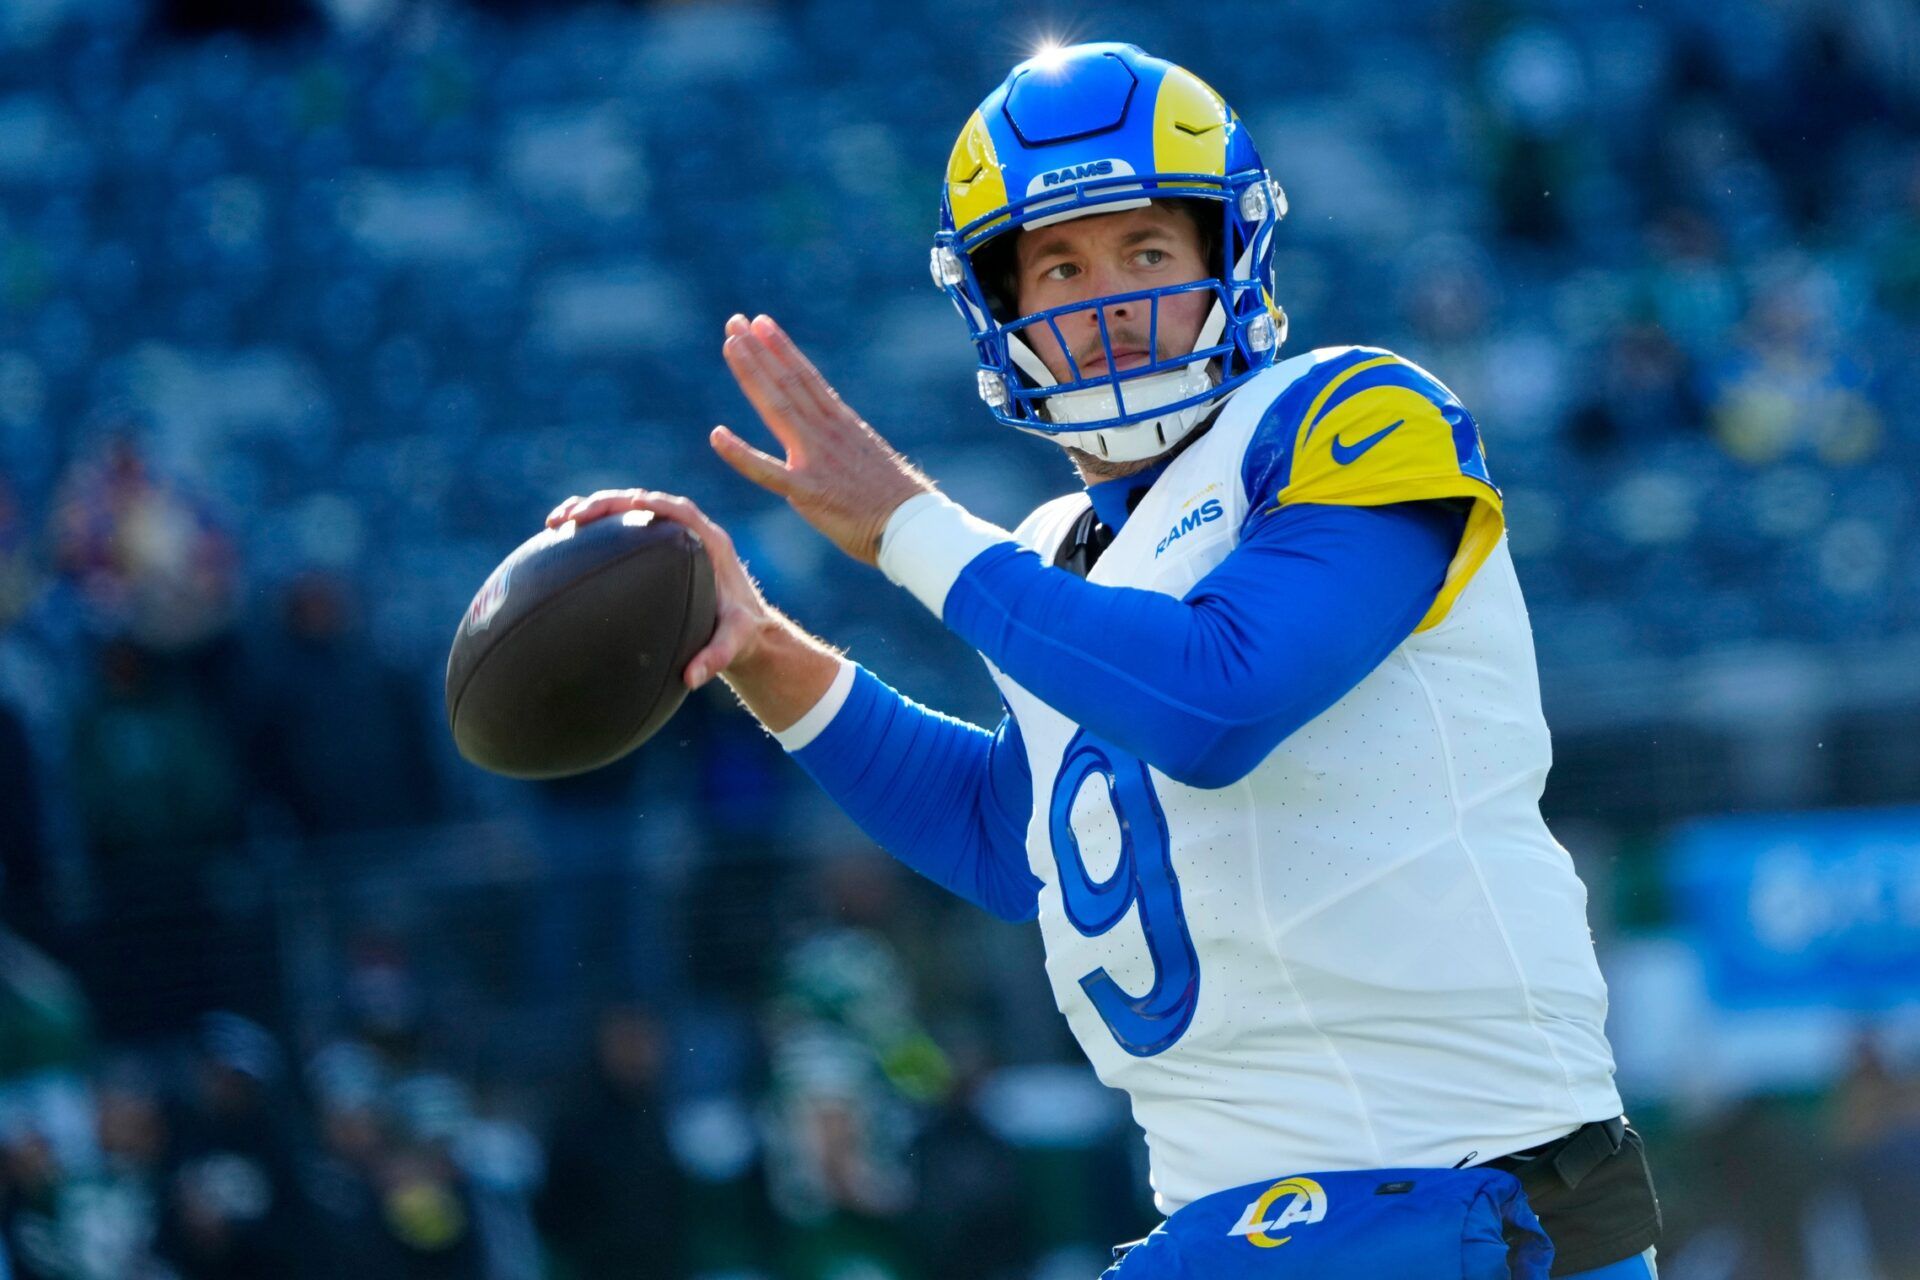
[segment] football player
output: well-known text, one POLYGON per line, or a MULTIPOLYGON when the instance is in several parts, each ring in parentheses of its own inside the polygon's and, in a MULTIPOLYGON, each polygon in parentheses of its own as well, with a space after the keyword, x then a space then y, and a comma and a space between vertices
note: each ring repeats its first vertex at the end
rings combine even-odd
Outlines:
POLYGON ((919 707, 766 604, 720 529, 684 497, 630 489, 567 500, 550 523, 648 509, 698 530, 715 563, 721 621, 684 676, 695 687, 718 675, 875 840, 922 873, 1006 920, 1039 919, 1057 1003, 1101 1079, 1130 1093, 1166 1226, 1116 1265, 1120 1275, 1237 1274, 1283 1243, 1303 1275, 1506 1275, 1505 1243, 1544 1223, 1556 1276, 1651 1278, 1659 1213, 1638 1136, 1623 1123, 1581 882, 1537 809, 1550 758, 1529 626, 1475 419, 1447 387, 1415 363, 1376 347, 1330 347, 1280 359, 1288 322, 1273 289, 1273 238, 1287 204, 1234 111, 1194 74, 1125 44, 1054 49, 1018 66, 970 118, 950 156, 931 272, 966 322, 978 359, 978 392, 997 422, 1065 447, 1086 488, 1044 505, 1011 533, 972 516, 885 443, 768 317, 728 321, 722 355, 784 454, 773 457, 719 426, 710 443, 735 470, 778 495, 850 556, 878 567, 984 656, 1007 713, 990 732, 919 707), (1403 1239, 1402 1194, 1421 1198, 1438 1234, 1403 1239), (1463 1225, 1454 1198, 1496 1209, 1463 1225))

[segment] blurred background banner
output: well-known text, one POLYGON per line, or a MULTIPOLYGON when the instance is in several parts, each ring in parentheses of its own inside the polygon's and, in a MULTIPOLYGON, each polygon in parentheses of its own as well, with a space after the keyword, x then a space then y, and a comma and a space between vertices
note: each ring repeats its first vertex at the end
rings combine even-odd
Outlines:
POLYGON ((1676 839, 1671 856, 1680 927, 1704 959, 1714 999, 1732 1007, 1828 1007, 1871 1013, 1920 1003, 1920 808, 1869 813, 1756 815, 1705 820, 1686 826, 1676 839))
POLYGON ((452 754, 439 693, 452 630, 485 574, 566 495, 630 483, 688 492, 728 527, 773 600, 924 703, 990 723, 999 705, 975 655, 710 454, 710 426, 754 424, 717 354, 733 311, 776 314, 852 403, 972 510, 1007 526, 1075 480, 1050 446, 995 428, 976 400, 965 329, 925 275, 941 173, 960 125, 1007 68, 1049 39, 1125 39, 1195 69, 1238 107, 1291 202, 1276 261, 1295 351, 1354 343, 1392 348, 1444 379, 1480 422, 1534 626, 1556 762, 1542 805, 1588 886, 1623 1088, 1666 1197, 1665 1280, 1904 1280, 1920 1272, 1920 179, 1920 10, 1909 0, 1221 0, 966 0, 0 0, 0 1273, 12 1280, 625 1280, 1086 1280, 1155 1222, 1125 1102, 1093 1081, 1051 1003, 1036 937, 944 898, 868 847, 721 690, 697 697, 633 760, 569 782, 523 785, 479 774, 452 754))

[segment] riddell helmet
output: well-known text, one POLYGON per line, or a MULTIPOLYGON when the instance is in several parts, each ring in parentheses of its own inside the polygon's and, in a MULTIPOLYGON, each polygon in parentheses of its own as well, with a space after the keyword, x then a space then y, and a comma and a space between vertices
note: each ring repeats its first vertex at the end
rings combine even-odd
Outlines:
POLYGON ((1211 88, 1187 71, 1126 43, 1091 43, 1049 50, 1017 66, 972 115, 951 154, 931 266, 934 280, 959 308, 977 349, 979 394, 997 421, 1116 462, 1153 458, 1178 444, 1220 400, 1272 362, 1286 334, 1285 312, 1273 301, 1273 231, 1286 210, 1285 196, 1263 166, 1239 118, 1211 88), (1211 277, 1016 315, 997 278, 981 279, 982 249, 1023 229, 1175 199, 1204 201, 1201 226, 1217 218, 1211 277), (1161 299, 1190 292, 1211 293, 1213 303, 1192 350, 1162 358, 1158 336, 1161 299), (1116 370, 1106 309, 1123 302, 1147 306, 1149 360, 1133 368, 1116 370), (1058 327, 1062 316, 1092 311, 1106 356, 1103 372, 1083 375, 1058 327), (1043 363, 1025 333, 1047 325, 1068 359, 1072 380, 1059 383, 1043 363))

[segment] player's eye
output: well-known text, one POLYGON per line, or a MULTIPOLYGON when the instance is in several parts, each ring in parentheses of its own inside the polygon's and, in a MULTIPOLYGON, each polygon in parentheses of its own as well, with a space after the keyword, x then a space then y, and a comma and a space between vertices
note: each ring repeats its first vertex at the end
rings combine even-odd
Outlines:
POLYGON ((1135 256, 1135 261, 1140 265, 1147 267, 1156 267, 1162 264, 1168 255, 1166 250, 1154 248, 1147 248, 1139 251, 1135 256))
POLYGON ((1042 278, 1059 281, 1069 279, 1079 274, 1079 269, 1076 264, 1069 262, 1062 262, 1054 265, 1042 272, 1042 278))

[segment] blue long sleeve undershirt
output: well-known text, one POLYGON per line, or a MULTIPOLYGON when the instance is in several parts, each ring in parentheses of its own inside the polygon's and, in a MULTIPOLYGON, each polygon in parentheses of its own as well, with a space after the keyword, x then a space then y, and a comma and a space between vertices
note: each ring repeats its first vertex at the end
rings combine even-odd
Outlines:
POLYGON ((1379 507, 1291 506, 1256 521, 1240 544, 1181 600, 1147 589, 1097 585, 1043 564, 1038 555, 1009 542, 987 550, 970 562, 946 597, 946 625, 1024 688, 1074 722, 1185 784, 1221 788, 1245 776, 1285 737, 1332 705, 1406 638, 1432 604, 1463 530, 1465 517, 1446 504, 1426 502, 1379 507))
POLYGON ((1007 715, 992 734, 911 701, 861 667, 841 709, 813 741, 794 753, 794 758, 876 843, 923 875, 1003 919, 1017 921, 1033 917, 1039 882, 1029 873, 1024 847, 1033 789, 1017 722, 1007 715))
MULTIPOLYGON (((1011 543, 990 548, 969 563, 947 596, 943 621, 1015 682, 1072 721, 1185 784, 1219 788, 1243 778, 1287 736, 1331 706, 1411 634, 1437 594, 1464 527, 1464 513, 1441 501, 1367 508, 1300 505, 1257 516, 1223 561, 1181 600, 1148 590, 1092 584, 1011 543)), ((1017 724, 1009 717, 992 733, 922 708, 862 669, 840 713, 795 758, 875 841, 921 873, 1006 920, 1031 918, 1037 888, 1023 849, 1034 792, 1017 724)))

